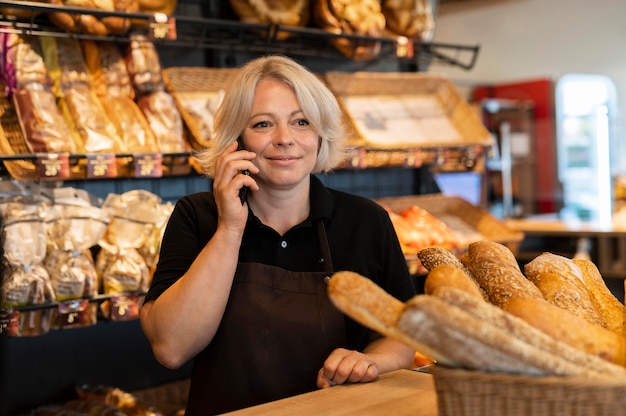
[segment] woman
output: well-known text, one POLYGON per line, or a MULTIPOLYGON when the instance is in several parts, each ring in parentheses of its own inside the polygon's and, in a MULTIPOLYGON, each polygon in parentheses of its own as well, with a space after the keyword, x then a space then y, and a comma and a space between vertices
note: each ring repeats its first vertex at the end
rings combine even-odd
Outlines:
POLYGON ((193 358, 194 363, 186 415, 221 413, 333 385, 373 381, 381 373, 411 366, 415 351, 395 340, 381 337, 342 315, 328 300, 324 278, 339 270, 351 270, 370 278, 400 300, 408 300, 415 292, 402 251, 387 213, 371 200, 326 188, 313 174, 329 171, 344 159, 341 109, 333 95, 314 74, 287 57, 273 56, 255 59, 238 70, 215 116, 214 145, 196 156, 206 175, 213 179, 213 191, 189 195, 178 200, 164 235, 159 263, 141 312, 141 324, 158 361, 168 368, 177 368, 193 358), (241 189, 247 189, 247 197, 241 197, 241 189))

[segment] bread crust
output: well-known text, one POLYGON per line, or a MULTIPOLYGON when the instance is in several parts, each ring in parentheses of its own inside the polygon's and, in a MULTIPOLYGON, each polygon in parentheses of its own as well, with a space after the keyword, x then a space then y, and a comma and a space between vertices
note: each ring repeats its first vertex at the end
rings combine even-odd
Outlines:
POLYGON ((615 297, 607 286, 602 276, 597 267, 592 261, 584 259, 573 259, 574 264, 581 270, 584 284, 596 309, 599 313, 601 318, 603 327, 613 332, 620 334, 624 334, 624 305, 615 297))
POLYGON ((626 339, 622 335, 614 333, 599 325, 592 324, 582 318, 543 299, 515 298, 510 300, 503 309, 526 322, 550 336, 589 354, 595 355, 610 362, 624 366, 626 362, 626 339))
POLYGON ((526 278, 520 269, 516 259, 512 252, 502 244, 490 241, 478 241, 470 244, 467 252, 461 259, 462 263, 471 271, 480 285, 484 289, 492 303, 503 308, 512 298, 531 298, 544 300, 543 295, 535 285, 526 278))
POLYGON ((486 321, 505 331, 510 332, 511 336, 522 340, 544 351, 586 368, 590 371, 601 373, 611 377, 626 378, 626 368, 609 362, 597 356, 586 353, 552 337, 517 317, 492 304, 480 300, 455 287, 440 287, 433 292, 433 296, 437 296, 452 305, 460 308, 478 319, 486 321))
POLYGON ((434 357, 438 363, 447 364, 439 356, 442 356, 458 366, 485 371, 540 375, 586 375, 590 377, 606 378, 607 377, 595 371, 566 360, 559 356, 543 350, 512 335, 510 331, 498 327, 485 318, 478 318, 436 296, 426 295, 419 295, 407 302, 407 306, 398 322, 398 327, 415 339, 427 345, 440 355, 434 357))
POLYGON ((596 325, 602 325, 602 319, 592 300, 588 291, 584 284, 582 273, 580 269, 571 259, 545 251, 524 266, 524 274, 542 293, 547 301, 579 316, 596 325))
MULTIPOLYGON (((481 295, 485 300, 489 301, 489 297, 485 291, 480 285, 471 271, 450 251, 444 248, 438 247, 428 247, 421 250, 417 253, 417 256, 423 266, 429 271, 433 271, 438 266, 443 265, 447 265, 455 267, 459 269, 470 278, 470 280, 474 282, 481 295)), ((453 276, 454 279, 463 279, 459 276, 453 276)))
POLYGON ((444 287, 454 287, 462 290, 471 296, 484 301, 483 295, 480 290, 478 284, 467 275, 464 271, 457 267, 446 264, 442 264, 432 269, 427 275, 424 284, 424 290, 425 294, 432 294, 438 289, 444 287))

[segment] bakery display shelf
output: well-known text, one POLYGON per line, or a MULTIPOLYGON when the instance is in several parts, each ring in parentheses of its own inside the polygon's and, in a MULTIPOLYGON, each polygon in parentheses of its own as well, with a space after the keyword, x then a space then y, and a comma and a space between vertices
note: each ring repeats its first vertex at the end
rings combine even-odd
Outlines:
POLYGON ((99 294, 94 296, 35 304, 12 306, 0 306, 0 336, 31 336, 44 335, 51 330, 81 328, 94 325, 100 320, 118 322, 138 319, 140 306, 143 302, 146 291, 136 291, 114 294, 99 294))
POLYGON ((133 30, 146 32, 153 41, 163 44, 181 47, 268 53, 277 53, 335 59, 350 59, 344 57, 332 46, 332 42, 338 39, 346 39, 355 43, 380 44, 380 52, 372 60, 391 59, 414 66, 419 70, 423 70, 431 64, 438 64, 458 67, 468 71, 473 68, 477 60, 480 46, 443 43, 423 42, 402 37, 386 36, 377 37, 332 33, 321 28, 287 26, 268 24, 246 23, 238 21, 190 16, 170 16, 175 24, 175 36, 166 30, 154 30, 159 24, 166 25, 170 23, 155 23, 155 15, 146 13, 109 12, 102 10, 26 1, 0 1, 0 8, 13 8, 32 11, 30 18, 18 19, 13 16, 0 14, 5 23, 0 31, 43 36, 63 36, 88 39, 127 42, 128 36, 111 34, 104 36, 98 36, 61 30, 53 25, 46 19, 45 14, 52 12, 62 12, 70 14, 85 14, 97 17, 119 17, 131 19, 134 23, 133 30))
POLYGON ((59 154, 53 153, 47 154, 15 153, 11 147, 7 148, 0 143, 0 177, 9 177, 20 180, 66 180, 132 178, 152 178, 190 175, 196 171, 190 152, 143 154, 59 154))

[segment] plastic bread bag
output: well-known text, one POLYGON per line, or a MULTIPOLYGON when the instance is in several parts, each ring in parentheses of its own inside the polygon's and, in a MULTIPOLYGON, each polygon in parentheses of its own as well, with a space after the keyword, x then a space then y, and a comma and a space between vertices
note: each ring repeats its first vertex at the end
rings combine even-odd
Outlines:
POLYGON ((55 203, 51 210, 50 215, 46 223, 49 242, 49 248, 44 263, 49 273, 58 300, 63 301, 71 299, 94 297, 98 294, 98 276, 90 249, 97 244, 106 231, 109 219, 105 211, 98 207, 55 203))
POLYGON ((144 190, 135 190, 122 194, 109 194, 102 207, 109 211, 111 219, 105 235, 100 243, 100 251, 97 257, 96 266, 102 280, 104 294, 122 293, 147 290, 149 283, 149 269, 145 259, 138 251, 148 240, 162 217, 161 208, 161 199, 156 195, 144 190))
MULTIPOLYGON (((42 264, 46 251, 45 215, 50 206, 45 200, 41 200, 36 197, 19 195, 11 198, 1 204, 2 217, 2 283, 0 287, 0 308, 7 309, 35 305, 44 305, 54 302, 55 298, 54 291, 47 271, 42 264)), ((18 311, 12 315, 17 322, 15 331, 12 335, 21 336, 45 334, 50 328, 51 308, 35 308, 31 310, 18 311)))

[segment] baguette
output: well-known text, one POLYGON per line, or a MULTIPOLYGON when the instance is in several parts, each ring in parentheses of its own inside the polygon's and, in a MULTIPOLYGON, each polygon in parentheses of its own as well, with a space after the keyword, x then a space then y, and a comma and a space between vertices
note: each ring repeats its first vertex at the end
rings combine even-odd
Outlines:
POLYGON ((436 296, 428 295, 418 295, 407 302, 407 306, 398 321, 398 327, 412 338, 426 345, 438 353, 435 357, 439 363, 448 364, 437 358, 442 355, 458 366, 483 371, 538 375, 584 375, 591 378, 612 378, 607 375, 566 360, 559 356, 543 350, 512 335, 510 330, 496 326, 490 321, 488 316, 478 318, 436 296))
POLYGON ((582 273, 583 280, 592 301, 601 318, 603 327, 613 332, 622 334, 624 325, 624 306, 612 293, 608 288, 603 278, 595 264, 589 260, 583 259, 573 259, 572 261, 578 266, 582 273))
POLYGON ((488 241, 478 241, 470 244, 467 253, 461 258, 461 262, 471 271, 480 285, 484 289, 492 303, 503 308, 512 298, 531 298, 544 300, 543 295, 535 285, 527 279, 521 271, 514 255, 507 247, 499 243, 488 241))
POLYGON ((369 279, 357 273, 346 271, 341 271, 333 274, 328 281, 328 295, 333 304, 342 312, 359 323, 383 335, 400 341, 429 357, 434 358, 435 352, 430 350, 424 345, 409 337, 397 327, 397 322, 405 308, 405 304, 389 294, 369 279))
POLYGON ((424 292, 429 295, 434 293, 438 289, 444 287, 454 287, 462 290, 472 296, 483 301, 485 300, 476 282, 471 279, 464 271, 457 267, 445 264, 442 264, 432 269, 427 275, 424 284, 424 292))
POLYGON ((589 354, 596 355, 601 358, 618 365, 626 365, 626 338, 599 325, 592 324, 582 318, 543 299, 519 298, 512 298, 503 309, 552 337, 589 354))
POLYGON ((547 301, 571 312, 596 325, 602 325, 602 320, 600 314, 596 308, 584 283, 581 270, 571 259, 551 253, 545 252, 535 258, 524 266, 524 273, 529 280, 534 283, 543 294, 547 301))
POLYGON ((489 302, 489 298, 484 289, 481 287, 473 274, 453 253, 446 249, 441 247, 428 247, 421 250, 417 253, 417 256, 423 266, 429 271, 431 271, 439 265, 449 265, 458 268, 463 272, 473 281, 480 292, 482 297, 489 302))
POLYGON ((611 377, 626 378, 626 368, 609 362, 597 356, 586 353, 554 338, 541 331, 523 320, 487 302, 482 301, 473 296, 469 295, 464 291, 454 287, 439 287, 433 292, 433 296, 437 296, 450 304, 467 312, 476 318, 490 323, 503 330, 510 332, 511 336, 526 342, 544 351, 586 368, 590 371, 599 372, 611 377))

